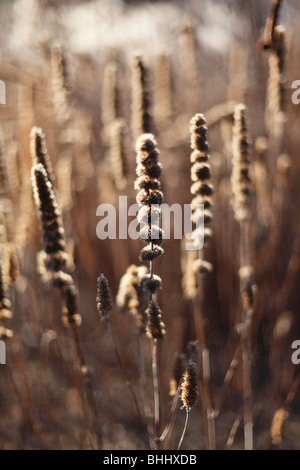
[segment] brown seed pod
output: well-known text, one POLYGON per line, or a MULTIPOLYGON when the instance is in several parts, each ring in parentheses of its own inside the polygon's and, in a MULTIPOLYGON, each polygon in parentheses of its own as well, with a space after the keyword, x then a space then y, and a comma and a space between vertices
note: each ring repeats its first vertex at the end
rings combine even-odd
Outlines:
POLYGON ((96 303, 99 316, 101 320, 107 320, 109 316, 109 314, 112 308, 112 299, 110 289, 108 283, 108 281, 104 275, 105 274, 100 274, 97 278, 97 290, 96 303))
POLYGON ((251 180, 249 174, 248 144, 246 118, 246 107, 242 104, 240 104, 235 107, 233 128, 232 151, 232 173, 231 177, 232 191, 232 206, 236 220, 240 221, 244 221, 248 219, 250 214, 252 198, 251 193, 251 180))
POLYGON ((148 321, 146 329, 146 333, 148 337, 158 339, 162 339, 165 335, 165 326, 162 320, 162 313, 156 301, 150 300, 148 307, 145 313, 146 313, 148 317, 148 321))
POLYGON ((59 210, 54 192, 46 171, 43 165, 40 163, 32 167, 32 182, 35 202, 40 214, 41 225, 43 236, 44 249, 47 256, 45 260, 45 264, 48 270, 59 271, 63 269, 66 265, 67 255, 65 252, 65 247, 64 230, 61 224, 61 215, 59 210))
POLYGON ((63 324, 68 327, 73 326, 81 326, 81 317, 78 311, 78 299, 77 290, 73 284, 69 285, 64 285, 62 288, 62 292, 64 297, 63 310, 63 318, 62 316, 63 324))
POLYGON ((32 161, 33 166, 41 163, 45 169, 49 180, 53 187, 54 179, 54 175, 50 159, 46 145, 45 135, 42 129, 38 127, 32 127, 30 135, 30 149, 32 161))
POLYGON ((183 403, 183 407, 185 408, 187 412, 190 412, 192 407, 196 406, 195 405, 198 393, 197 386, 197 381, 196 364, 191 360, 189 360, 187 365, 186 370, 183 376, 183 380, 181 388, 181 399, 183 403))
POLYGON ((152 120, 150 112, 150 97, 148 81, 148 71, 145 66, 141 55, 137 55, 133 58, 132 67, 132 92, 131 115, 131 125, 134 142, 140 134, 147 133, 151 131, 152 120))

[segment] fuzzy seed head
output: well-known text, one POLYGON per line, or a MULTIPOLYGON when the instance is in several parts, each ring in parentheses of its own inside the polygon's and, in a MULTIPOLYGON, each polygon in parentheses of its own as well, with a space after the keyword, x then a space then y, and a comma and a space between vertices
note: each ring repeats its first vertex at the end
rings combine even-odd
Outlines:
POLYGON ((158 339, 163 339, 165 335, 165 326, 162 320, 162 313, 156 301, 150 300, 148 307, 146 311, 147 316, 148 320, 147 324, 146 333, 148 337, 158 339))
POLYGON ((248 146, 249 146, 247 134, 246 115, 246 107, 242 104, 235 106, 233 130, 232 149, 232 174, 231 178, 232 190, 232 205, 236 220, 240 221, 244 221, 249 218, 251 206, 251 180, 249 175, 250 161, 249 163, 248 146))
POLYGON ((185 408, 187 412, 190 412, 196 401, 198 393, 197 388, 197 381, 196 364, 191 360, 189 360, 186 370, 183 376, 183 380, 181 388, 181 399, 183 403, 183 407, 185 408))
POLYGON ((107 320, 109 316, 109 314, 112 308, 112 299, 110 290, 107 278, 103 275, 105 274, 100 274, 97 279, 97 290, 96 303, 99 316, 101 320, 107 320))

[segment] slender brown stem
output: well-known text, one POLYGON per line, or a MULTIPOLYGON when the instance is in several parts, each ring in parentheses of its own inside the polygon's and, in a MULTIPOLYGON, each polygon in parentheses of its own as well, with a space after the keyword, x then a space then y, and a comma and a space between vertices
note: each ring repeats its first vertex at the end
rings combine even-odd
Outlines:
MULTIPOLYGON (((85 387, 87 400, 90 408, 92 412, 92 421, 97 443, 98 449, 102 449, 102 432, 98 422, 99 411, 97 403, 94 396, 94 392, 89 374, 85 374, 84 381, 85 387)), ((86 362, 82 351, 81 344, 78 327, 75 325, 72 329, 74 337, 74 341, 76 350, 75 356, 76 356, 79 368, 80 376, 80 380, 82 383, 82 372, 85 365, 86 367, 86 362)))
POLYGON ((160 441, 164 441, 165 439, 164 450, 167 450, 169 447, 170 440, 173 429, 174 428, 175 420, 177 412, 177 406, 180 396, 180 391, 181 387, 179 385, 177 388, 176 394, 173 399, 170 414, 170 419, 163 432, 160 437, 160 441))
POLYGON ((186 416, 184 428, 178 445, 177 450, 180 450, 182 444, 186 431, 188 423, 189 413, 187 410, 186 415, 186 416))
POLYGON ((242 420, 242 416, 240 415, 238 415, 235 420, 231 429, 226 445, 226 449, 229 450, 232 446, 233 445, 236 434, 237 431, 242 420))
MULTIPOLYGON (((215 450, 216 446, 215 425, 214 412, 211 400, 210 387, 210 363, 208 350, 206 347, 206 343, 203 317, 202 312, 203 310, 204 296, 203 277, 200 273, 197 277, 198 283, 198 297, 194 298, 193 302, 194 308, 194 321, 198 342, 199 340, 200 353, 202 368, 203 383, 202 387, 203 395, 203 408, 206 421, 207 436, 206 437, 208 450, 215 450)), ((202 256, 200 252, 199 257, 202 256)))
MULTIPOLYGON (((242 359, 243 381, 243 409, 244 431, 244 440, 245 450, 253 450, 253 427, 252 404, 252 392, 251 369, 251 348, 248 334, 246 334, 241 336, 242 346, 242 359)), ((248 234, 248 224, 246 221, 240 223, 240 267, 244 267, 249 265, 248 234)), ((248 313, 243 301, 243 297, 245 279, 242 279, 240 284, 242 303, 242 322, 245 329, 247 320, 248 313)))
POLYGON ((155 436, 155 440, 157 449, 159 449, 159 439, 160 417, 160 407, 159 390, 158 367, 158 347, 156 338, 152 338, 151 342, 152 352, 152 368, 153 382, 154 404, 154 416, 155 436))
POLYGON ((146 431, 148 432, 147 424, 146 424, 143 416, 140 409, 137 398, 130 379, 126 368, 124 365, 114 339, 110 326, 109 320, 105 319, 106 324, 108 333, 111 338, 113 346, 117 359, 122 370, 125 376, 127 385, 128 387, 136 408, 139 417, 146 431))
POLYGON ((137 349, 139 373, 142 397, 143 402, 147 428, 148 432, 150 445, 152 450, 156 449, 155 448, 155 444, 152 438, 154 434, 152 421, 151 416, 151 409, 149 403, 147 399, 147 388, 145 370, 144 357, 142 351, 141 336, 138 331, 137 336, 137 349))

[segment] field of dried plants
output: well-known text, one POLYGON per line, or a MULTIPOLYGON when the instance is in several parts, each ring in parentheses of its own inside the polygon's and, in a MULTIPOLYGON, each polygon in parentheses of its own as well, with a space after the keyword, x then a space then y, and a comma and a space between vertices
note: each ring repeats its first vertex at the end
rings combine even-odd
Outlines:
POLYGON ((107 1, 16 0, 0 2, 0 79, 6 84, 6 104, 0 104, 0 336, 6 347, 6 364, 0 364, 0 449, 204 450, 227 449, 300 449, 300 365, 292 364, 292 342, 300 338, 300 220, 299 109, 292 101, 292 82, 300 78, 300 19, 297 0, 241 0, 107 1), (184 241, 171 237, 161 242, 162 232, 151 238, 151 205, 155 204, 158 215, 162 201, 168 204, 192 204, 192 222, 197 223, 196 204, 204 204, 204 249, 186 251, 184 241), (111 203, 119 214, 119 196, 128 196, 128 205, 140 202, 139 217, 147 216, 147 240, 97 238, 97 206, 111 203))

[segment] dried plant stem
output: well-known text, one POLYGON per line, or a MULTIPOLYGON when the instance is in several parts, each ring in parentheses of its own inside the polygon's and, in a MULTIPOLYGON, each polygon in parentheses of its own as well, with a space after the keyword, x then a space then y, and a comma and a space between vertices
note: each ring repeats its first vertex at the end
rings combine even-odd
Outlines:
POLYGON ((238 415, 235 420, 231 429, 226 445, 226 450, 229 450, 232 446, 233 445, 236 434, 237 431, 242 420, 242 415, 238 415))
POLYGON ((165 439, 164 450, 167 450, 169 447, 170 440, 173 429, 175 424, 175 420, 177 413, 178 408, 177 405, 180 397, 180 393, 181 387, 179 386, 178 385, 176 393, 172 401, 172 404, 170 412, 170 419, 163 432, 160 437, 160 441, 164 441, 165 439))
POLYGON ((225 396, 233 377, 239 363, 240 356, 241 352, 241 342, 239 341, 234 352, 233 356, 228 369, 226 373, 217 402, 216 403, 214 413, 215 411, 215 417, 216 419, 219 415, 225 396))
POLYGON ((140 408, 135 392, 128 374, 128 372, 121 358, 121 356, 115 342, 115 340, 111 330, 110 323, 108 318, 104 318, 104 320, 106 324, 108 334, 111 338, 112 343, 114 350, 116 356, 119 364, 124 374, 126 379, 126 383, 128 387, 137 411, 139 417, 145 429, 148 433, 149 434, 148 428, 141 411, 140 408))
POLYGON ((154 434, 152 423, 151 409, 149 403, 147 399, 147 388, 145 370, 144 357, 142 352, 141 343, 141 336, 138 332, 137 337, 137 353, 138 359, 139 375, 142 395, 142 399, 144 407, 144 410, 146 421, 150 445, 152 450, 155 450, 155 444, 152 438, 154 434))
MULTIPOLYGON (((243 408, 244 430, 244 440, 245 450, 253 450, 253 427, 252 404, 252 392, 251 369, 251 351, 250 342, 248 334, 246 334, 241 336, 242 348, 242 358, 243 380, 243 408)), ((241 221, 240 226, 240 266, 243 267, 249 266, 248 243, 248 221, 241 221)), ((242 320, 244 328, 250 329, 246 327, 247 318, 249 313, 245 307, 245 303, 243 301, 242 312, 242 320)), ((245 284, 245 279, 241 279, 241 298, 246 289, 243 284, 245 284)))
MULTIPOLYGON (((203 311, 204 290, 203 289, 203 276, 199 273, 197 277, 198 281, 198 296, 193 298, 193 304, 194 322, 197 338, 199 342, 201 362, 202 364, 202 378, 203 376, 202 390, 203 402, 202 402, 204 414, 206 421, 206 430, 207 434, 206 438, 208 450, 216 450, 215 421, 215 415, 211 401, 210 384, 210 374, 204 374, 205 370, 209 369, 209 364, 205 363, 205 356, 204 351, 207 351, 202 311, 203 311)), ((199 259, 201 255, 199 252, 199 259)))
POLYGON ((137 156, 136 160, 137 162, 136 172, 138 177, 135 182, 135 187, 138 191, 136 199, 141 208, 138 215, 144 222, 142 230, 145 234, 145 240, 149 244, 140 251, 140 261, 149 261, 149 275, 144 278, 144 289, 148 291, 149 299, 148 307, 146 311, 147 319, 146 334, 151 340, 152 373, 154 400, 154 430, 155 448, 159 450, 160 444, 159 438, 160 422, 160 407, 159 384, 158 355, 158 346, 157 339, 163 339, 165 332, 165 326, 161 319, 161 311, 157 302, 157 296, 156 291, 161 285, 161 279, 154 274, 154 259, 165 252, 160 246, 163 240, 163 231, 158 225, 161 209, 159 207, 163 201, 163 193, 160 191, 161 185, 159 178, 161 174, 161 165, 159 162, 159 153, 155 139, 152 134, 144 134, 139 137, 136 144, 137 156), (153 223, 152 217, 157 219, 156 223, 153 223))
POLYGON ((160 447, 159 431, 160 427, 160 407, 159 384, 158 361, 158 346, 156 337, 151 339, 152 361, 152 367, 153 383, 154 405, 154 418, 155 436, 155 440, 156 448, 159 449, 160 447))
POLYGON ((187 410, 186 415, 185 422, 183 431, 178 445, 177 450, 180 450, 181 448, 182 443, 185 435, 188 423, 189 413, 187 410))
MULTIPOLYGON (((102 432, 98 422, 99 411, 97 402, 96 401, 94 395, 93 387, 91 381, 90 375, 88 373, 84 375, 84 379, 86 395, 87 400, 90 408, 92 412, 92 421, 96 439, 98 449, 102 449, 102 432)), ((82 350, 81 346, 80 333, 78 326, 73 325, 72 330, 75 347, 75 357, 78 363, 80 375, 80 380, 82 383, 82 376, 84 371, 86 367, 86 362, 82 350)))

